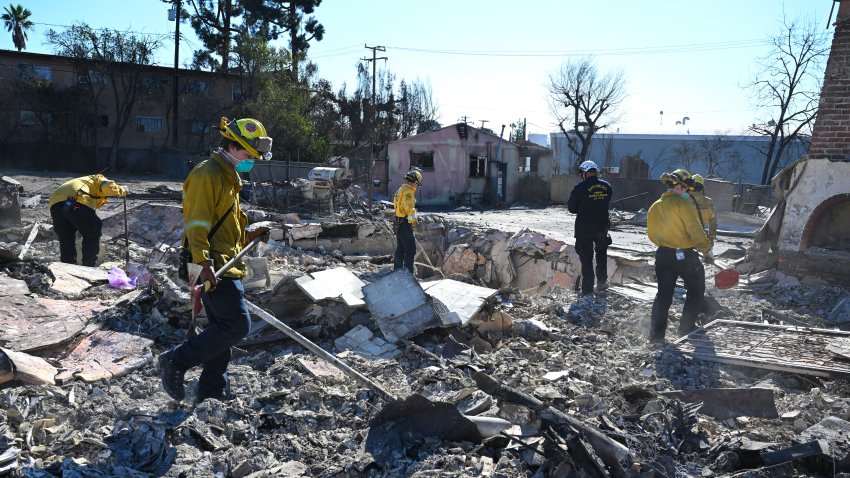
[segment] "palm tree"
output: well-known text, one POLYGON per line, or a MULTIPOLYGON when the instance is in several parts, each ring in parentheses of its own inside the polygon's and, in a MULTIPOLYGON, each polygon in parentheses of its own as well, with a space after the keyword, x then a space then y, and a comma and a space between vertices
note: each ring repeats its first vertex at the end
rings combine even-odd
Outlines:
POLYGON ((9 7, 4 7, 5 13, 0 17, 5 23, 7 31, 13 32, 13 41, 15 46, 19 52, 26 48, 27 30, 31 29, 34 24, 29 18, 32 12, 19 4, 16 6, 10 3, 9 7))

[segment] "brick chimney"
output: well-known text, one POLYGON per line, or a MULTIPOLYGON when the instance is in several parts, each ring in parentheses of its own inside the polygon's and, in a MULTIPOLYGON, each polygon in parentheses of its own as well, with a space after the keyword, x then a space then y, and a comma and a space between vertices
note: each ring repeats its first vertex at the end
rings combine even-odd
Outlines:
POLYGON ((830 54, 825 71, 824 80, 820 97, 820 107, 813 131, 813 135, 808 154, 810 159, 827 159, 833 161, 850 161, 850 0, 841 0, 839 3, 834 35, 830 54))

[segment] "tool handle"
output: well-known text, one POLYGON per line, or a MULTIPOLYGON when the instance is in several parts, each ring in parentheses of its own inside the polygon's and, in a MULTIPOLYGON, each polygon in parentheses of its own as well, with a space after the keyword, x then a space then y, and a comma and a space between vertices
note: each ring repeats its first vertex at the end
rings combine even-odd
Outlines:
POLYGON ((391 401, 396 401, 395 397, 375 382, 353 369, 336 357, 320 347, 285 324, 268 312, 248 301, 246 301, 249 310, 271 325, 278 329, 307 349, 336 367, 345 374, 381 395, 385 399, 391 401))
MULTIPOLYGON (((235 263, 240 260, 260 242, 261 242, 267 233, 258 236, 253 240, 235 256, 214 273, 214 277, 217 279, 224 273, 234 266, 235 263)), ((211 283, 208 281, 204 281, 203 286, 203 292, 207 292, 211 287, 211 283)))
POLYGON ((130 257, 129 248, 129 230, 128 225, 127 204, 126 193, 123 199, 124 225, 125 233, 125 269, 129 270, 130 257))

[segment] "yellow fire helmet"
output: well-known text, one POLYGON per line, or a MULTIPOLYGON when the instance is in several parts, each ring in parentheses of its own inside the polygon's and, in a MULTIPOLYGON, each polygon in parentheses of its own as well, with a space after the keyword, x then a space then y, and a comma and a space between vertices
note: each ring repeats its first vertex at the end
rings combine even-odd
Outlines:
POLYGON ((235 120, 229 120, 225 117, 221 117, 220 129, 221 135, 225 138, 236 142, 248 151, 255 159, 269 160, 273 157, 271 151, 272 145, 272 138, 267 136, 266 128, 258 120, 251 118, 246 118, 235 120))
POLYGON ((693 178, 687 170, 683 169, 678 169, 670 173, 665 172, 661 176, 661 181, 672 185, 680 184, 690 190, 695 190, 695 183, 693 178))
POLYGON ((415 170, 411 170, 406 174, 402 177, 406 180, 417 184, 421 184, 422 176, 420 172, 415 170))

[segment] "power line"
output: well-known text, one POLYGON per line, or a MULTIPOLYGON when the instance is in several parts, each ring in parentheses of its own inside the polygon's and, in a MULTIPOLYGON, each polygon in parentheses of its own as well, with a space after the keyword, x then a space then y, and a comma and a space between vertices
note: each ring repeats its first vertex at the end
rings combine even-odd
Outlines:
POLYGON ((770 44, 770 40, 759 39, 755 40, 745 40, 711 43, 628 48, 597 49, 579 50, 564 50, 560 51, 544 50, 465 50, 435 49, 395 46, 388 46, 387 48, 405 51, 435 54, 473 56, 539 57, 578 56, 592 55, 601 56, 635 55, 644 54, 661 54, 745 48, 755 47, 770 44))

